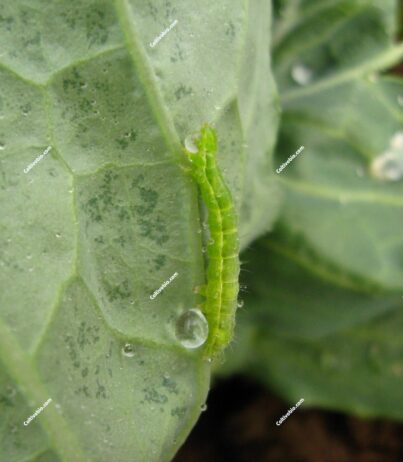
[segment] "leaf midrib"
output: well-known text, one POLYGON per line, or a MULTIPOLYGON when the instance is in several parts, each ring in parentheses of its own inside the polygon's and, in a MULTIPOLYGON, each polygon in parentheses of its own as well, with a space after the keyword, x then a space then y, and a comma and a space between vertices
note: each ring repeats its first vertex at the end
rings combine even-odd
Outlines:
POLYGON ((283 92, 280 96, 282 103, 287 103, 293 100, 311 95, 335 86, 340 85, 346 82, 362 76, 368 73, 381 70, 393 65, 403 57, 403 42, 402 44, 391 47, 386 51, 377 55, 372 59, 364 63, 329 77, 321 79, 311 85, 301 88, 293 89, 283 92))
POLYGON ((403 207, 403 197, 390 194, 382 194, 378 192, 375 193, 371 191, 347 191, 342 189, 338 190, 333 188, 325 188, 317 184, 313 184, 303 181, 299 181, 288 179, 279 178, 279 181, 285 186, 290 189, 309 196, 316 197, 320 199, 338 201, 342 197, 346 204, 352 202, 379 204, 386 206, 403 207))
POLYGON ((140 41, 132 24, 134 20, 129 6, 127 0, 114 0, 115 7, 120 25, 125 37, 126 45, 132 60, 149 101, 150 107, 167 145, 170 151, 182 164, 185 158, 181 156, 182 148, 179 137, 169 113, 164 103, 164 101, 157 84, 156 78, 143 46, 140 41))

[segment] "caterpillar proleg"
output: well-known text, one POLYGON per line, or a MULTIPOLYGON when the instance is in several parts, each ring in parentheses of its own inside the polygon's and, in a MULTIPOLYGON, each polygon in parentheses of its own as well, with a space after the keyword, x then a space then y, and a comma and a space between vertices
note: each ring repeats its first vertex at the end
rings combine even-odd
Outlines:
POLYGON ((222 350, 232 339, 235 321, 235 315, 239 285, 238 281, 240 268, 239 261, 239 243, 237 227, 237 219, 231 194, 216 163, 217 139, 214 129, 205 124, 202 128, 199 137, 194 141, 196 148, 193 152, 185 149, 186 154, 191 163, 191 173, 198 185, 204 203, 208 213, 208 223, 210 234, 210 240, 207 247, 208 264, 207 273, 207 283, 201 292, 204 296, 205 300, 200 307, 208 322, 209 328, 209 333, 205 348, 205 357, 212 357, 222 350))

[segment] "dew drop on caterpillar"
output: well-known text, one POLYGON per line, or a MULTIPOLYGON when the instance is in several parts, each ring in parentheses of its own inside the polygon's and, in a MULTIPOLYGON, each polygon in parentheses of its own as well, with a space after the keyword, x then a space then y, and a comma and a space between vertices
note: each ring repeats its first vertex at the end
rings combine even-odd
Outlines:
POLYGON ((235 322, 235 315, 239 286, 238 278, 240 269, 239 256, 239 244, 236 215, 233 200, 219 169, 216 163, 217 141, 215 130, 206 124, 202 127, 198 138, 185 141, 185 153, 191 164, 191 173, 197 183, 208 214, 208 223, 210 238, 207 247, 208 264, 207 271, 207 284, 197 290, 206 298, 200 308, 207 319, 209 327, 209 332, 204 351, 205 356, 209 358, 215 356, 225 348, 232 339, 235 322))

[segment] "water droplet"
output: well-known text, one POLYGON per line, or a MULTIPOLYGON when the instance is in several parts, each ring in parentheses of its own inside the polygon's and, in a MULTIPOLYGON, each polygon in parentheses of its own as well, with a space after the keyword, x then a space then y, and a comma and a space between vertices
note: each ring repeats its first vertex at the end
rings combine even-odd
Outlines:
POLYGON ((132 299, 128 302, 132 305, 134 304, 134 300, 132 299))
POLYGON ((190 152, 191 153, 197 153, 198 151, 198 149, 195 143, 198 137, 198 135, 188 135, 185 140, 184 143, 186 150, 190 152))
POLYGON ((197 232, 199 235, 201 233, 201 229, 200 228, 197 232))
POLYGON ((34 268, 29 268, 28 270, 29 272, 33 272, 34 268))
POLYGON ((184 347, 190 349, 197 348, 204 344, 208 336, 208 324, 206 319, 199 309, 190 309, 183 313, 178 319, 176 323, 176 337, 184 347))
POLYGON ((393 181, 397 181, 402 177, 403 173, 403 166, 397 157, 391 153, 386 153, 376 159, 371 166, 371 170, 375 176, 381 179, 393 181))
POLYGON ((57 233, 55 234, 56 238, 61 238, 61 233, 57 233))
POLYGON ((133 345, 129 343, 127 343, 123 346, 122 351, 122 353, 127 357, 133 357, 135 354, 135 349, 133 345))
POLYGON ((372 161, 370 169, 372 174, 377 178, 389 181, 395 181, 400 180, 403 176, 403 132, 401 131, 395 133, 392 137, 389 143, 389 148, 384 152, 378 156, 372 161))
POLYGON ((220 110, 221 108, 221 106, 217 106, 219 105, 215 106, 214 106, 216 110, 220 110))
POLYGON ((312 70, 303 64, 299 63, 293 66, 291 71, 291 75, 294 81, 300 85, 306 85, 311 82, 313 75, 313 74, 312 70))
POLYGON ((30 260, 31 258, 32 260, 32 256, 33 255, 30 254, 26 255, 26 259, 30 260))
POLYGON ((244 301, 242 300, 238 300, 237 305, 238 308, 242 308, 244 305, 244 301))
POLYGON ((395 150, 399 150, 402 151, 403 149, 403 131, 402 133, 401 131, 394 134, 390 142, 390 147, 395 150))
POLYGON ((203 221, 202 226, 204 230, 208 229, 208 224, 204 222, 203 221))
POLYGON ((201 412, 205 412, 207 409, 207 405, 205 402, 200 408, 201 412))
POLYGON ((202 250, 202 253, 205 253, 206 252, 206 248, 204 245, 201 250, 202 250))
POLYGON ((1 142, 0 143, 0 150, 4 150, 5 148, 5 144, 1 142))
POLYGON ((403 95, 399 95, 398 97, 398 101, 399 105, 403 106, 403 95))

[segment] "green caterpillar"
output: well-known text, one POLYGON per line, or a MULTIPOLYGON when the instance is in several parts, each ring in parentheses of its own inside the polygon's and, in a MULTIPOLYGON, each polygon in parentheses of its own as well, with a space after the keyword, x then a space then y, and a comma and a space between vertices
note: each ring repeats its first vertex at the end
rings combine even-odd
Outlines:
POLYGON ((201 129, 200 135, 195 142, 197 150, 193 153, 185 148, 185 153, 191 163, 191 173, 198 185, 204 202, 208 212, 208 222, 210 234, 210 241, 207 247, 208 264, 207 273, 207 283, 198 291, 206 298, 200 308, 206 317, 209 325, 209 333, 204 352, 206 357, 211 358, 221 351, 232 339, 235 321, 235 315, 239 285, 238 281, 240 268, 239 259, 239 242, 237 228, 237 220, 232 197, 216 164, 217 138, 214 130, 206 124, 201 129))

